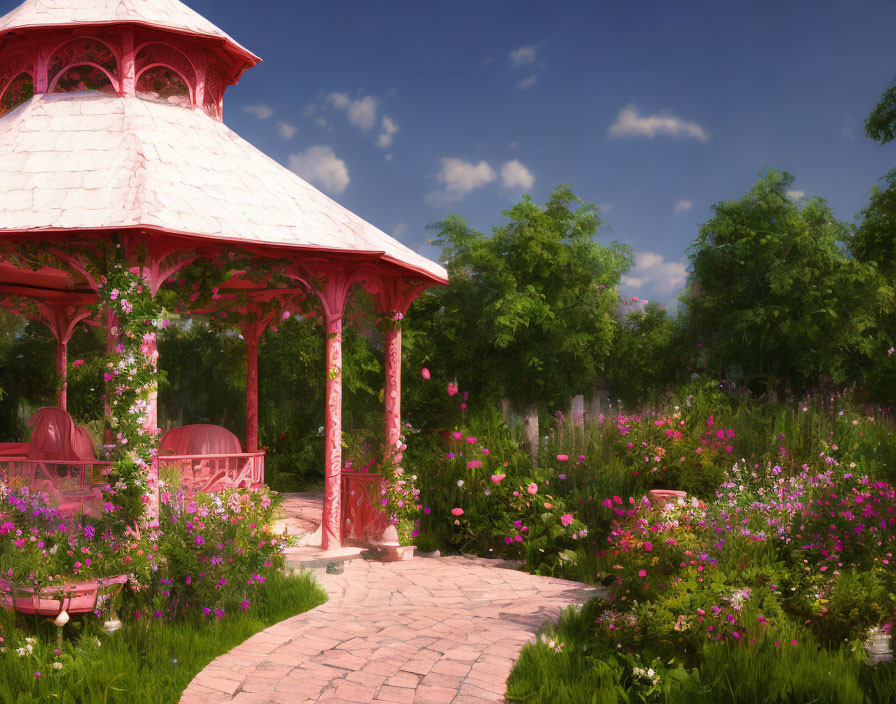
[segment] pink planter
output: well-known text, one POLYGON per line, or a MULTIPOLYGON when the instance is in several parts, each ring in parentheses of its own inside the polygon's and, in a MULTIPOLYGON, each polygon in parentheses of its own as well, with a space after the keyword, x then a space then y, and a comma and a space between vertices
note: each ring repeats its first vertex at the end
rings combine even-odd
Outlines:
POLYGON ((58 586, 51 586, 38 589, 0 580, 0 607, 26 614, 32 614, 50 618, 54 618, 64 611, 70 614, 93 612, 120 591, 129 578, 126 574, 113 577, 96 579, 92 581, 72 583, 58 586))
POLYGON ((650 498, 655 505, 663 506, 669 503, 676 504, 679 498, 686 499, 687 493, 683 491, 664 489, 649 490, 650 498))

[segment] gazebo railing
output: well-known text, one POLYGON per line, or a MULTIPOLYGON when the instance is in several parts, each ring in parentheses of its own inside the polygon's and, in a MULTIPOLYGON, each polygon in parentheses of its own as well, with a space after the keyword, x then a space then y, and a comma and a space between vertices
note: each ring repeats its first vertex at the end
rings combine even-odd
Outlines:
POLYGON ((14 459, 0 459, 0 479, 8 483, 26 485, 36 491, 48 493, 62 503, 68 500, 81 500, 94 496, 94 488, 106 483, 101 471, 112 466, 112 462, 92 460, 90 461, 52 460, 16 458, 14 459))
POLYGON ((342 500, 341 523, 343 544, 363 546, 370 546, 381 536, 387 524, 387 518, 377 500, 382 479, 381 474, 352 471, 344 471, 341 476, 342 484, 342 500))
POLYGON ((215 492, 233 488, 255 488, 264 484, 264 452, 249 453, 194 455, 160 455, 158 459, 160 473, 173 470, 178 472, 182 487, 190 493, 207 492, 215 492))

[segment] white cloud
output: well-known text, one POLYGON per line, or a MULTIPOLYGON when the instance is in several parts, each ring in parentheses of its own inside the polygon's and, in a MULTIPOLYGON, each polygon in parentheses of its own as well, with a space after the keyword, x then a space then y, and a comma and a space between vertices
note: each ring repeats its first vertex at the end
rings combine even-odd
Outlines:
POLYGON ((614 207, 614 205, 610 203, 597 203, 598 209, 603 215, 612 211, 614 207))
POLYGON ((538 79, 537 75, 534 74, 532 75, 520 80, 517 84, 517 87, 523 89, 528 88, 536 84, 538 79))
POLYGON ((287 140, 291 139, 296 133, 297 129, 294 125, 281 121, 277 124, 277 130, 280 137, 287 140))
POLYGON ((347 109, 351 102, 348 94, 344 93, 333 92, 328 95, 327 99, 335 108, 343 110, 347 109))
POLYGON ((398 222, 393 229, 393 234, 396 238, 400 239, 407 234, 408 230, 407 224, 403 222, 398 222))
POLYGON ((528 168, 519 161, 515 159, 504 164, 501 168, 500 174, 503 188, 510 190, 521 189, 530 189, 534 184, 535 178, 528 168))
POLYGON ((477 164, 469 163, 454 157, 443 157, 441 161, 442 167, 437 176, 438 182, 444 185, 443 189, 429 193, 426 197, 426 202, 431 205, 436 205, 457 202, 472 191, 485 185, 495 180, 497 174, 487 162, 481 161, 477 164))
POLYGON ((336 194, 342 194, 350 182, 349 174, 345 161, 337 157, 330 146, 324 145, 313 145, 303 152, 289 157, 288 167, 299 176, 326 191, 336 194))
POLYGON ((668 305, 674 303, 675 297, 684 285, 687 277, 686 266, 686 259, 676 262, 666 261, 662 255, 651 252, 640 252, 635 255, 634 266, 628 274, 622 277, 621 283, 626 290, 626 295, 637 295, 641 297, 664 302, 668 305))
POLYGON ((253 115, 259 119, 265 120, 271 117, 274 113, 273 108, 266 104, 257 104, 255 105, 247 105, 242 107, 244 111, 253 115))
POLYGON ((317 125, 323 128, 328 128, 329 124, 326 119, 320 116, 319 116, 315 118, 315 121, 317 125))
POLYGON ((509 59, 512 66, 517 67, 535 62, 537 47, 533 45, 531 46, 523 46, 514 50, 509 53, 509 59))
POLYGON ((659 135, 666 136, 694 138, 706 143, 709 138, 708 133, 697 123, 687 121, 665 112, 659 114, 647 116, 640 116, 634 105, 629 105, 619 111, 616 122, 609 128, 608 133, 611 137, 644 137, 652 139, 659 135))
POLYGON ((843 138, 852 141, 856 139, 855 133, 853 131, 849 126, 844 126, 840 131, 839 135, 843 138))
POLYGON ((327 97, 327 101, 335 108, 346 112, 349 122, 364 131, 372 129, 376 122, 377 100, 371 96, 365 96, 354 101, 345 93, 332 92, 327 97))
POLYGON ((799 200, 805 197, 806 193, 801 190, 786 190, 786 196, 792 200, 799 200))
POLYGON ((378 146, 385 149, 391 146, 395 135, 399 130, 397 123, 389 117, 384 115, 381 122, 382 131, 378 137, 378 146))
POLYGON ((693 203, 689 200, 679 200, 673 205, 673 210, 676 215, 682 214, 689 211, 693 209, 693 203))

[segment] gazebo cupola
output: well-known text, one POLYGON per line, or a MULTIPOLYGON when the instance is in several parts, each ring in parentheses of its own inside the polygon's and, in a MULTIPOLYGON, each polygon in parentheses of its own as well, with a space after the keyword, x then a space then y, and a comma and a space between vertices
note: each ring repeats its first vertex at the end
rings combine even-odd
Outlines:
MULTIPOLYGON (((184 313, 226 314, 215 306, 229 304, 226 320, 242 331, 247 343, 246 452, 256 451, 258 436, 256 359, 259 339, 270 322, 311 296, 318 298, 326 339, 325 478, 322 547, 337 545, 341 542, 341 332, 346 299, 357 284, 375 297, 381 316, 394 322, 386 333, 385 436, 388 447, 400 446, 401 316, 426 287, 448 283, 445 270, 341 206, 230 130, 222 121, 222 96, 258 58, 179 0, 28 0, 0 20, 0 304, 46 323, 56 337, 58 368, 63 379, 60 406, 65 408, 65 347, 75 326, 84 322, 108 326, 113 350, 115 324, 96 315, 109 241, 119 242, 116 256, 153 294, 182 285, 184 272, 213 271, 220 281, 212 304, 187 296, 184 313)), ((154 428, 157 424, 154 400, 145 412, 154 428)))
POLYGON ((87 90, 160 101, 198 108, 217 119, 221 118, 223 96, 226 88, 237 83, 244 70, 258 63, 259 59, 201 16, 176 0, 29 0, 0 20, 0 115, 7 113, 35 94, 69 93, 87 90))

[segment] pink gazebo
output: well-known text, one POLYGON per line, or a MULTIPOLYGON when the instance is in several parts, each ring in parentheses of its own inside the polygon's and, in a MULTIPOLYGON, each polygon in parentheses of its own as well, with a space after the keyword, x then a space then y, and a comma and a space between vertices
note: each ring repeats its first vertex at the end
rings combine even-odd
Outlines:
MULTIPOLYGON (((253 268, 235 271, 216 296, 223 301, 240 299, 237 321, 247 344, 246 452, 218 456, 226 483, 230 459, 264 462, 258 447, 257 353, 260 336, 279 312, 294 310, 307 295, 319 297, 326 331, 325 488, 322 549, 341 545, 341 329, 347 297, 356 284, 373 295, 383 316, 401 315, 426 287, 448 283, 445 270, 356 216, 239 137, 222 122, 224 91, 261 60, 178 0, 28 0, 0 20, 0 296, 3 304, 46 323, 57 340, 57 370, 62 380, 59 407, 66 408, 67 345, 77 324, 109 325, 93 316, 99 284, 91 258, 104 238, 120 237, 132 271, 140 272, 153 294, 174 284, 184 268, 208 260, 222 267, 237 254, 254 262, 253 268)), ((386 333, 385 437, 388 448, 400 444, 401 334, 399 325, 386 333)), ((191 457, 177 457, 187 467, 191 457)), ((154 404, 149 415, 157 424, 154 404)))

